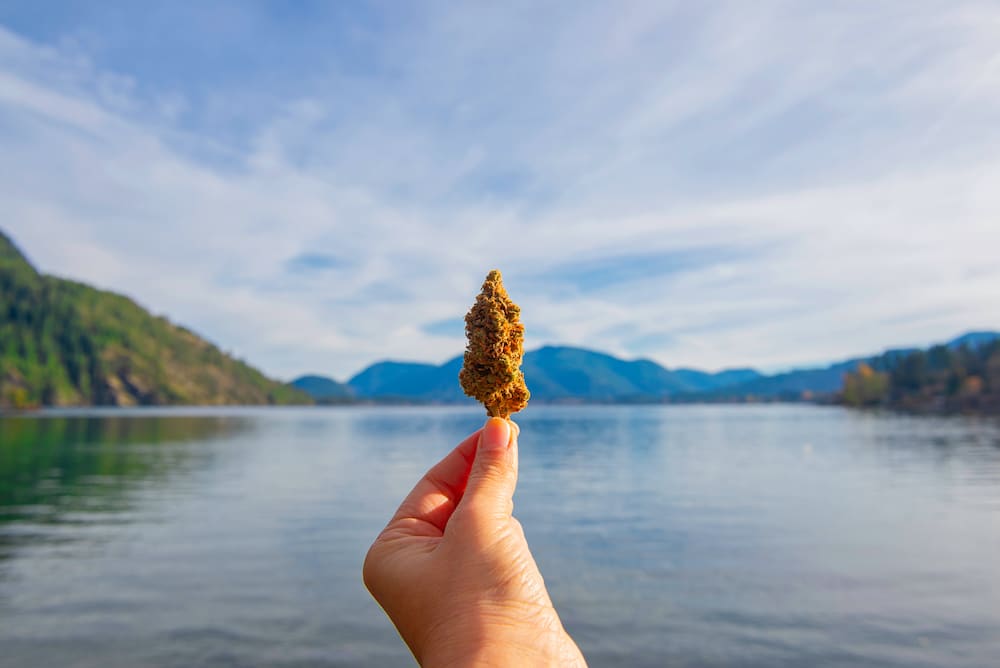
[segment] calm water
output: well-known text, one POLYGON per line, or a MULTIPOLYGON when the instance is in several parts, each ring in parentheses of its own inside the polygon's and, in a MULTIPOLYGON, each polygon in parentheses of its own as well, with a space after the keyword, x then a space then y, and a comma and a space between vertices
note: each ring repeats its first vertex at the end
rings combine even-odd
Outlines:
MULTIPOLYGON (((521 416, 521 478, 515 507, 565 623, 594 666, 995 666, 1000 664, 1000 424, 990 420, 914 418, 799 406, 531 408, 521 416)), ((472 409, 335 409, 103 412, 0 418, 0 666, 408 666, 413 661, 360 582, 360 564, 369 543, 417 477, 482 421, 472 409)))

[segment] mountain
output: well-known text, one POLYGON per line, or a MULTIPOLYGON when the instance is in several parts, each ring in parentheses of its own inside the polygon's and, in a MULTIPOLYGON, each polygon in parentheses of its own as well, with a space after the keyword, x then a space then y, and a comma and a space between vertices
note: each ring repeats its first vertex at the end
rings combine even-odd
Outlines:
POLYGON ((678 369, 672 372, 676 376, 692 388, 688 392, 709 392, 742 383, 750 382, 763 377, 762 373, 750 368, 727 369, 716 373, 707 373, 703 371, 691 369, 678 369))
POLYGON ((288 383, 293 387, 309 395, 317 401, 329 401, 348 400, 354 398, 354 393, 351 387, 324 376, 312 375, 304 375, 288 383))
POLYGON ((669 370, 652 361, 643 359, 627 361, 602 353, 574 347, 547 346, 525 354, 522 368, 533 397, 546 401, 576 399, 596 401, 659 399, 675 395, 712 390, 726 385, 736 379, 754 378, 760 374, 751 370, 726 371, 714 374, 689 369, 669 370))
MULTIPOLYGON (((713 374, 690 369, 669 370, 649 360, 626 361, 604 353, 573 347, 548 346, 525 354, 522 368, 533 399, 541 401, 622 401, 661 400, 675 395, 709 391, 757 378, 761 374, 749 369, 729 370, 713 374)), ((350 379, 346 385, 358 399, 394 401, 447 402, 471 401, 462 392, 457 379, 464 358, 458 356, 440 365, 395 361, 385 361, 371 365, 350 379)), ((318 400, 323 398, 316 389, 295 381, 296 386, 308 392, 318 400)))
MULTIPOLYGON (((799 400, 805 397, 832 397, 842 390, 845 374, 856 371, 864 362, 880 368, 912 354, 915 349, 905 348, 888 350, 876 356, 854 358, 823 367, 800 369, 772 375, 763 375, 750 368, 733 369, 712 373, 686 368, 670 370, 650 360, 623 360, 604 353, 575 347, 548 346, 525 353, 522 368, 533 399, 544 402, 691 401, 799 400)), ((347 387, 358 399, 382 401, 445 402, 470 401, 462 392, 457 380, 463 357, 458 356, 441 365, 394 361, 379 362, 368 367, 347 382, 347 387)), ((953 339, 944 345, 952 349, 981 346, 1000 339, 1000 332, 973 332, 953 339)), ((323 396, 308 387, 299 385, 318 400, 323 396)))
POLYGON ((983 346, 991 344, 1000 338, 1000 332, 984 331, 968 332, 951 340, 945 344, 947 348, 954 350, 964 346, 972 348, 979 348, 983 346))
POLYGON ((309 395, 269 378, 186 329, 148 312, 129 298, 72 281, 40 274, 7 236, 0 231, 0 406, 71 405, 248 404, 312 403, 309 395))
POLYGON ((526 354, 522 366, 527 384, 534 398, 548 400, 585 398, 589 400, 609 400, 640 396, 652 396, 668 394, 683 386, 665 368, 647 360, 625 361, 606 354, 578 348, 548 346, 526 354))
POLYGON ((715 398, 743 399, 752 397, 759 398, 798 398, 807 393, 815 395, 831 394, 837 392, 842 386, 844 374, 857 368, 864 358, 849 360, 820 368, 801 369, 757 378, 713 390, 708 393, 715 398))
POLYGON ((460 356, 439 365, 392 361, 379 362, 368 367, 350 379, 347 384, 359 398, 411 401, 453 402, 467 400, 458 383, 458 375, 464 359, 460 356))

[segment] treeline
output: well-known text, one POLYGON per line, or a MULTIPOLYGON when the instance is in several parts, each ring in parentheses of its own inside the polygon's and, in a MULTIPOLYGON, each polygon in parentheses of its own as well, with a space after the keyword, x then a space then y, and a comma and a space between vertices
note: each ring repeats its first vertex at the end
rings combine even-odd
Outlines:
POLYGON ((951 347, 941 345, 925 350, 887 353, 859 365, 855 371, 846 374, 840 397, 844 404, 859 407, 873 407, 880 406, 915 411, 961 412, 1000 414, 1000 339, 989 342, 951 347))
POLYGON ((311 400, 299 391, 272 380, 185 329, 153 315, 126 297, 39 273, 0 232, 0 406, 19 408, 48 405, 266 404, 275 403, 307 403, 311 400))

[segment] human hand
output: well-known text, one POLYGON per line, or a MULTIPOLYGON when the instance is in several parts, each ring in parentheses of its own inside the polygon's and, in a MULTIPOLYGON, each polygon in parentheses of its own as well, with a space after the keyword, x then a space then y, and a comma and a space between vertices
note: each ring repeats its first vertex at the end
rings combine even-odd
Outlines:
POLYGON ((550 599, 519 522, 512 517, 512 499, 517 480, 517 424, 498 418, 490 418, 484 427, 467 438, 419 481, 368 551, 363 570, 365 584, 388 615, 420 665, 427 667, 492 666, 587 666, 579 650, 564 629, 550 599))

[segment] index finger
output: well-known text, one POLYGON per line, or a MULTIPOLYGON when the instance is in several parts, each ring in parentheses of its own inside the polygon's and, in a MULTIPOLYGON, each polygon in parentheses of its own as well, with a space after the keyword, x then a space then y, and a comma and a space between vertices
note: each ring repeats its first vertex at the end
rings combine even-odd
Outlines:
POLYGON ((423 534, 430 524, 440 535, 443 530, 464 492, 482 428, 470 435, 425 474, 403 501, 386 528, 399 529, 411 525, 422 525, 423 534))

